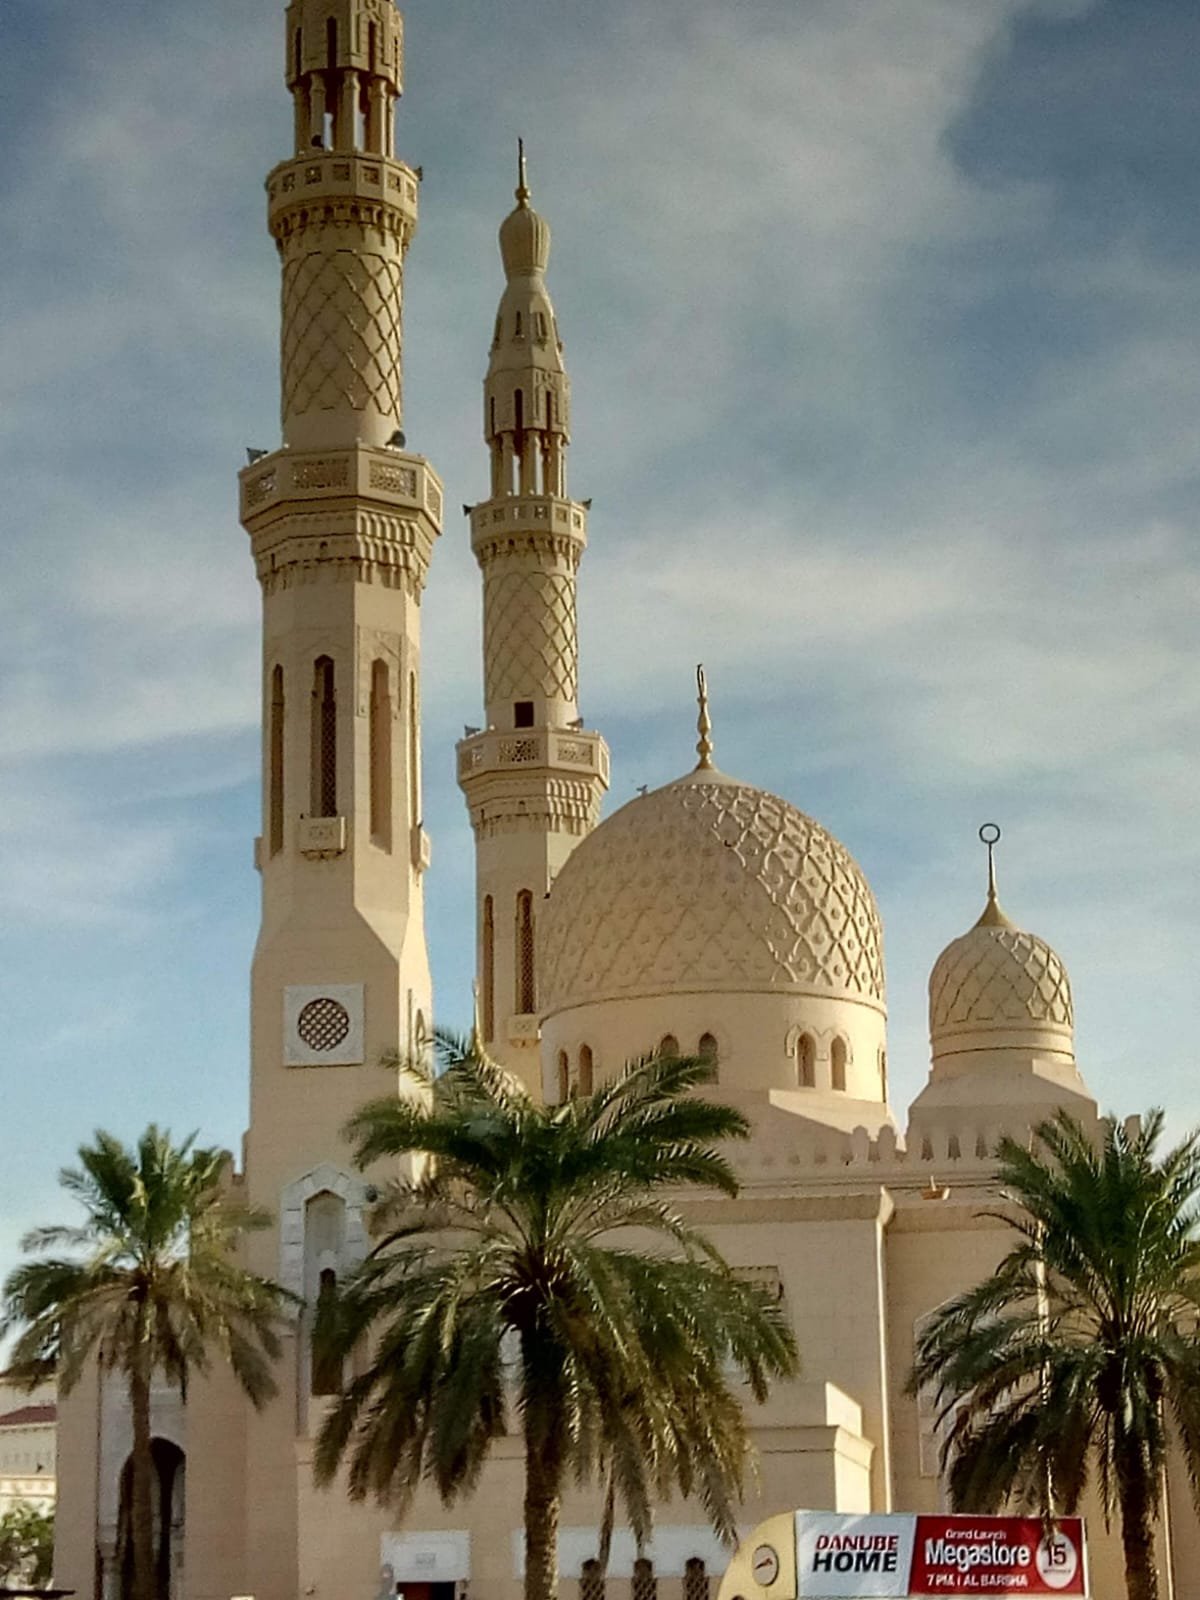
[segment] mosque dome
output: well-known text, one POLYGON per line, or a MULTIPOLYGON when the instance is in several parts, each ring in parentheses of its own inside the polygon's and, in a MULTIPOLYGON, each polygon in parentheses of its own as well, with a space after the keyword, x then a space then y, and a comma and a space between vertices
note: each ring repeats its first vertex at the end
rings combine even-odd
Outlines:
POLYGON ((990 869, 988 898, 983 913, 973 927, 945 948, 933 966, 929 982, 929 1019, 933 1061, 1010 1048, 1039 1050, 1051 1055, 1073 1056, 1073 1004, 1068 974, 1060 957, 1045 940, 1018 927, 1001 909, 996 894, 994 870, 990 869))
POLYGON ((543 917, 542 1007, 545 1014, 592 1003, 652 995, 767 991, 840 997, 883 1010, 884 988, 881 924, 874 899, 863 873, 843 846, 817 822, 781 799, 702 764, 691 774, 626 804, 579 845, 557 877, 543 917))

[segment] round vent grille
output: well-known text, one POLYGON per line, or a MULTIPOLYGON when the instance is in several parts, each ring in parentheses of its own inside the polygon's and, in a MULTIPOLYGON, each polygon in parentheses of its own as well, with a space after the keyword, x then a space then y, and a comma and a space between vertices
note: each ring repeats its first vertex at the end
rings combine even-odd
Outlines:
POLYGON ((351 1020, 347 1009, 340 1003, 332 998, 322 997, 310 1001, 301 1008, 297 1022, 297 1032, 302 1041, 314 1051, 324 1052, 336 1049, 346 1038, 350 1030, 351 1020))

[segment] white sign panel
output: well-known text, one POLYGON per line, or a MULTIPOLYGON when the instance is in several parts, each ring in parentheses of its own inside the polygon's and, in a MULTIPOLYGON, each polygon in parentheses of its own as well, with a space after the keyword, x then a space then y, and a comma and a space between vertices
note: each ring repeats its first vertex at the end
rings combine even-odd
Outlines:
POLYGON ((916 1518, 891 1515, 853 1515, 798 1511, 795 1516, 798 1597, 819 1597, 829 1600, 833 1597, 869 1597, 873 1600, 908 1596, 916 1518))

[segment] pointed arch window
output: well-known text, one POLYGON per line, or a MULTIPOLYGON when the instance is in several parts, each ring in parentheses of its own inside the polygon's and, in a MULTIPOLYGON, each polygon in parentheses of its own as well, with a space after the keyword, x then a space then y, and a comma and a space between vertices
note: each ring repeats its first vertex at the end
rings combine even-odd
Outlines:
POLYGON ((392 844, 392 701, 388 664, 377 658, 372 666, 369 713, 370 827, 372 841, 381 848, 390 851, 392 844))
POLYGON ((516 1011, 521 1014, 532 1014, 536 1008, 535 957, 534 942, 533 900, 531 891, 523 890, 518 894, 516 912, 516 1011))
POLYGON ((562 1104, 567 1100, 570 1091, 569 1070, 569 1058, 566 1050, 559 1050, 556 1059, 556 1078, 558 1103, 562 1104))
POLYGON ((659 1044, 658 1051, 659 1056, 666 1058, 678 1057, 680 1052, 678 1039, 672 1034, 668 1033, 662 1037, 659 1044))
POLYGON ((837 1035, 832 1042, 831 1049, 831 1088, 836 1091, 845 1092, 847 1084, 847 1047, 844 1039, 837 1035))
POLYGON ((582 1563, 579 1585, 580 1600, 605 1600, 606 1582, 599 1561, 595 1558, 589 1558, 582 1563))
POLYGON ((341 1361, 324 1353, 321 1347, 321 1335, 325 1324, 333 1313, 337 1292, 337 1276, 331 1267, 320 1271, 314 1318, 314 1341, 312 1358, 310 1391, 313 1396, 325 1396, 340 1393, 343 1378, 341 1361))
POLYGON ((683 1580, 683 1600, 709 1600, 709 1592, 710 1586, 705 1563, 702 1558, 692 1557, 686 1561, 683 1580))
POLYGON ((631 1600, 657 1600, 657 1581, 652 1563, 646 1557, 639 1557, 634 1561, 631 1589, 631 1600))
POLYGON ((717 1041, 714 1035, 706 1031, 700 1038, 697 1049, 698 1056, 712 1067, 712 1082, 718 1081, 719 1051, 717 1041))
POLYGON ((321 656, 315 661, 312 701, 311 768, 311 814, 318 817, 329 817, 337 815, 337 733, 335 668, 331 657, 321 656))
POLYGON ((274 856, 282 850, 284 841, 284 743, 285 709, 283 667, 277 664, 272 671, 269 723, 269 753, 268 846, 270 855, 274 856))
POLYGON ((815 1087, 815 1063, 816 1057, 815 1042, 812 1035, 806 1032, 800 1034, 797 1043, 797 1078, 799 1086, 808 1088, 815 1087))
POLYGON ((495 1031, 494 976, 495 950, 494 907, 493 897, 488 895, 484 897, 483 908, 481 947, 481 1024, 485 1042, 492 1042, 495 1031))
POLYGON ((593 1092, 594 1084, 594 1064, 592 1048, 585 1043, 581 1048, 579 1054, 579 1068, 578 1085, 580 1094, 589 1095, 593 1092))

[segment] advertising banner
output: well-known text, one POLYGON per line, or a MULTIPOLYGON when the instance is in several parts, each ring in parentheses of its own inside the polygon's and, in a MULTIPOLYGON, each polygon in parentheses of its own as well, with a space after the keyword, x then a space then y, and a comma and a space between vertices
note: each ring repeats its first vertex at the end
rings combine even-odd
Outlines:
POLYGON ((796 1513, 797 1595, 805 1600, 892 1600, 896 1597, 942 1596, 946 1600, 973 1600, 977 1596, 1087 1596, 1083 1525, 1079 1518, 1060 1519, 1049 1534, 1039 1518, 948 1515, 846 1515, 801 1511, 796 1513))

